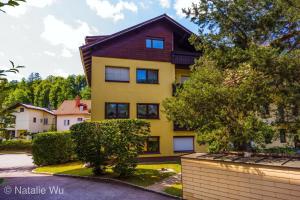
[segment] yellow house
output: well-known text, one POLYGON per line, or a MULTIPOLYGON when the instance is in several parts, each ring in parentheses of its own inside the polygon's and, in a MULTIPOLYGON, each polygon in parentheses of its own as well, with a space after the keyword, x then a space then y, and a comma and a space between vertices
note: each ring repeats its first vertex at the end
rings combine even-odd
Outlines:
POLYGON ((94 121, 106 119, 121 118, 136 118, 148 120, 151 124, 151 136, 146 143, 145 147, 145 151, 142 157, 169 157, 178 156, 188 152, 199 152, 204 151, 204 147, 199 145, 196 140, 195 133, 176 126, 173 122, 168 121, 165 115, 162 111, 162 101, 167 98, 172 96, 175 88, 176 83, 183 83, 189 76, 190 71, 189 66, 193 63, 195 58, 200 56, 189 43, 188 39, 192 32, 191 32, 168 16, 164 14, 155 18, 121 31, 111 35, 99 36, 86 36, 86 44, 80 47, 81 58, 88 83, 91 87, 91 97, 92 105, 91 120, 94 121))

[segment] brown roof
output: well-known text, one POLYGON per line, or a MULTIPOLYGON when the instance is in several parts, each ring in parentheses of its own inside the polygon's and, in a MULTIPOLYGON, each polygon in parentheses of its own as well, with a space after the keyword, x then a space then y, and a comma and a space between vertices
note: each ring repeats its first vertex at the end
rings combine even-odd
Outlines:
POLYGON ((91 100, 80 100, 80 105, 85 107, 81 112, 80 110, 80 106, 77 106, 76 104, 76 100, 65 100, 58 108, 54 113, 57 115, 69 115, 86 114, 90 114, 91 106, 91 100))
POLYGON ((90 36, 86 37, 86 44, 80 47, 79 48, 82 62, 84 70, 87 80, 88 84, 91 85, 91 66, 92 52, 95 48, 103 43, 121 36, 129 32, 134 31, 145 26, 155 22, 157 22, 161 20, 165 20, 173 25, 179 30, 183 31, 186 34, 190 35, 193 33, 192 32, 167 15, 168 14, 164 14, 146 21, 118 32, 110 35, 96 36, 90 36))

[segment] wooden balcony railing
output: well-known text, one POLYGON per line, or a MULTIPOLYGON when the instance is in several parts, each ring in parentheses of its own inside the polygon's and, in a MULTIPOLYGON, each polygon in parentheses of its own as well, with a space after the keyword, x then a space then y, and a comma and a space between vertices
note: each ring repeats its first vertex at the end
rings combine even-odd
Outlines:
POLYGON ((172 60, 170 61, 174 64, 183 65, 190 65, 194 64, 194 59, 198 58, 200 55, 200 53, 185 52, 181 51, 173 51, 171 54, 172 60))

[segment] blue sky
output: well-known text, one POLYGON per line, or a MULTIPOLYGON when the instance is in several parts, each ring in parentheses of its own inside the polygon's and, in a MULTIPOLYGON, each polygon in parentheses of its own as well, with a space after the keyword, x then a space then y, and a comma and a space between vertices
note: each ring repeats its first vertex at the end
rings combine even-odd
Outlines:
POLYGON ((20 73, 15 75, 11 74, 7 77, 11 80, 19 80, 24 77, 28 77, 31 72, 39 72, 43 78, 49 75, 53 75, 66 76, 70 74, 83 74, 83 69, 81 63, 78 49, 84 42, 85 35, 96 35, 111 34, 144 21, 162 14, 166 13, 180 23, 195 33, 197 32, 197 26, 184 17, 180 9, 188 7, 198 0, 75 0, 28 0, 17 8, 5 8, 6 13, 0 13, 0 22, 1 26, 0 37, 0 66, 9 66, 9 60, 13 60, 17 64, 27 66, 20 73))

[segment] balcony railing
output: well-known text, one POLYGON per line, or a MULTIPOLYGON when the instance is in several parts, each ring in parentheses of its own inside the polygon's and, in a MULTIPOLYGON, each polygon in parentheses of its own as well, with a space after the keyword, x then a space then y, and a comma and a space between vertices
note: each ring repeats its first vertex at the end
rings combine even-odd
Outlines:
POLYGON ((180 83, 173 83, 172 86, 172 95, 175 96, 177 91, 177 90, 182 88, 182 84, 180 83))
POLYGON ((171 54, 172 60, 170 61, 174 64, 185 65, 190 65, 194 64, 194 59, 198 58, 200 55, 200 53, 185 52, 181 51, 173 51, 171 54))

